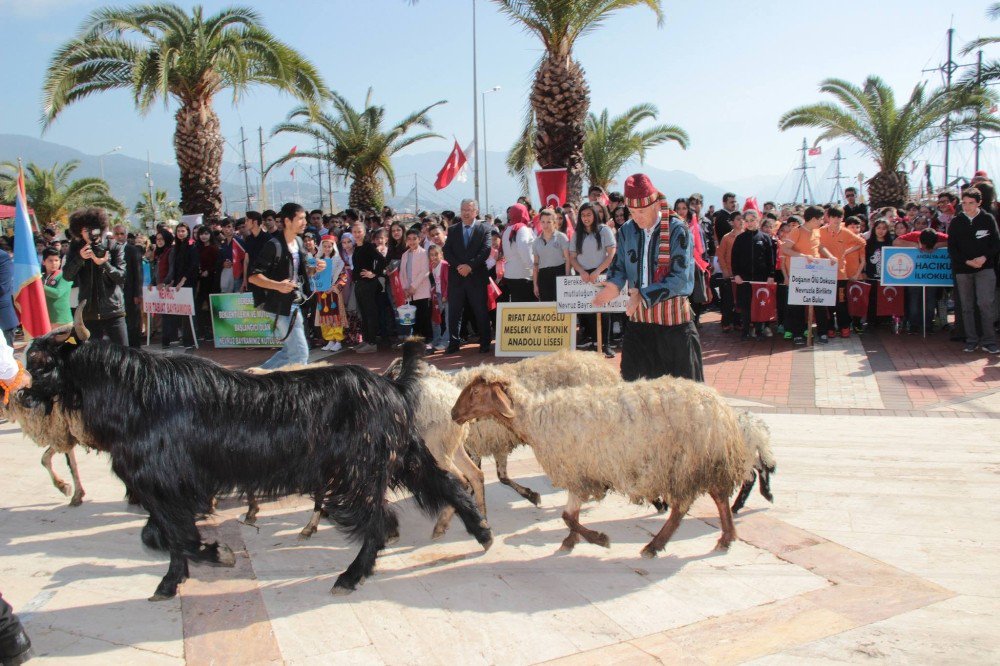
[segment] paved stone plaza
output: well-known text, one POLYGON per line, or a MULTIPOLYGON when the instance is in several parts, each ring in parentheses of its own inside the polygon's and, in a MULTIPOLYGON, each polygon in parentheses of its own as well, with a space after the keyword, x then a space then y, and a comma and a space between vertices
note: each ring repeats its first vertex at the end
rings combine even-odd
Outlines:
MULTIPOLYGON (((772 429, 779 473, 773 478, 774 506, 754 493, 736 522, 740 539, 726 555, 712 552, 718 533, 711 501, 698 503, 658 560, 640 559, 639 549, 662 524, 663 517, 615 498, 584 509, 582 520, 612 537, 609 550, 582 542, 572 554, 555 554, 566 530, 559 516, 566 493, 552 488, 527 448, 517 451, 510 474, 543 494, 538 509, 499 483, 487 461, 487 500, 496 542, 487 554, 456 523, 441 542, 430 542, 432 523, 401 497, 401 541, 384 551, 375 576, 350 597, 332 597, 328 591, 355 551, 328 523, 308 542, 296 538, 311 509, 311 500, 290 498, 264 504, 255 529, 237 522, 244 509, 229 499, 202 529, 239 553, 235 570, 193 566, 177 600, 146 602, 166 568, 166 559, 141 547, 138 534, 145 517, 123 502, 123 488, 101 455, 78 454, 87 495, 81 508, 69 508, 38 463, 41 453, 13 425, 0 426, 0 457, 6 478, 0 486, 0 573, 3 594, 20 611, 42 663, 334 664, 727 663, 808 664, 848 662, 994 664, 1000 651, 1000 507, 1000 428, 1000 367, 996 358, 964 354, 945 338, 874 336, 833 341, 827 348, 797 349, 782 341, 742 344, 707 327, 704 337, 707 379, 735 404, 762 413, 772 429)), ((204 352, 229 366, 260 362, 262 352, 204 352)), ((383 367, 390 354, 360 357, 347 352, 331 360, 383 367)), ((470 349, 434 362, 448 368, 482 359, 470 349)))

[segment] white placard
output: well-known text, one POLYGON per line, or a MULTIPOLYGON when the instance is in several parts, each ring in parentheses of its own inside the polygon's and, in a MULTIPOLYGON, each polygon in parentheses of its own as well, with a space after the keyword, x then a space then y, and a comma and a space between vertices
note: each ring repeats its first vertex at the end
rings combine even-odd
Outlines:
POLYGON ((195 313, 192 289, 186 287, 178 289, 149 286, 143 289, 143 312, 149 314, 156 314, 179 315, 193 317, 195 313))
POLYGON ((557 305, 559 313, 570 313, 625 312, 628 301, 628 284, 621 292, 618 297, 602 308, 595 307, 592 303, 593 299, 600 290, 604 288, 606 281, 606 275, 600 275, 596 283, 585 283, 580 276, 557 276, 557 305))
POLYGON ((791 257, 790 267, 788 301, 788 305, 835 306, 836 302, 838 267, 836 261, 824 258, 798 257, 791 257))

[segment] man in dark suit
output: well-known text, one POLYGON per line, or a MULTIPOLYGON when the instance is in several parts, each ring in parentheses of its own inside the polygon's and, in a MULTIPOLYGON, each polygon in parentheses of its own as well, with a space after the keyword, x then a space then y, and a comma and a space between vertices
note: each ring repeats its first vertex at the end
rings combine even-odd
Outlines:
POLYGON ((126 327, 129 346, 136 348, 141 347, 141 326, 142 314, 141 310, 143 282, 142 261, 142 252, 139 247, 135 245, 134 238, 129 239, 126 228, 120 224, 113 227, 114 240, 124 245, 125 263, 125 281, 123 287, 125 303, 126 327))
POLYGON ((472 309, 480 335, 480 353, 490 353, 490 330, 487 307, 488 272, 486 262, 490 254, 490 232, 487 224, 477 221, 478 203, 471 199, 464 199, 461 205, 461 221, 449 228, 444 247, 444 256, 449 265, 448 324, 451 337, 447 353, 456 353, 459 349, 459 330, 466 301, 472 309))

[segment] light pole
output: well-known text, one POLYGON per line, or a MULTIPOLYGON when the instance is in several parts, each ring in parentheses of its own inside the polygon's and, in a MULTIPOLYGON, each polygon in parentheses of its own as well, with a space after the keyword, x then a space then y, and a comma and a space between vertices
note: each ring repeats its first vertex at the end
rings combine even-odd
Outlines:
POLYGON ((111 154, 116 153, 122 150, 122 146, 117 146, 99 156, 99 161, 101 181, 105 179, 103 164, 103 158, 111 154))
POLYGON ((487 135, 486 100, 486 94, 500 92, 502 88, 498 85, 489 90, 482 91, 483 131, 483 153, 484 183, 485 205, 484 210, 486 213, 490 212, 489 204, 488 183, 488 166, 487 135))

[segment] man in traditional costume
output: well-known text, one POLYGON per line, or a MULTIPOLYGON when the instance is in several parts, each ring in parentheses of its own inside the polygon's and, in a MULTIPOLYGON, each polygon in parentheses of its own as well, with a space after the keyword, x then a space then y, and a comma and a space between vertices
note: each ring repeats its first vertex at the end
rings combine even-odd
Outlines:
POLYGON ((618 249, 608 272, 607 285, 593 300, 595 306, 602 307, 617 297, 627 283, 629 296, 621 366, 622 377, 627 381, 669 375, 704 381, 701 346, 688 301, 694 287, 695 267, 692 238, 686 223, 670 211, 665 199, 645 174, 636 174, 625 180, 624 197, 632 218, 618 231, 618 249))

